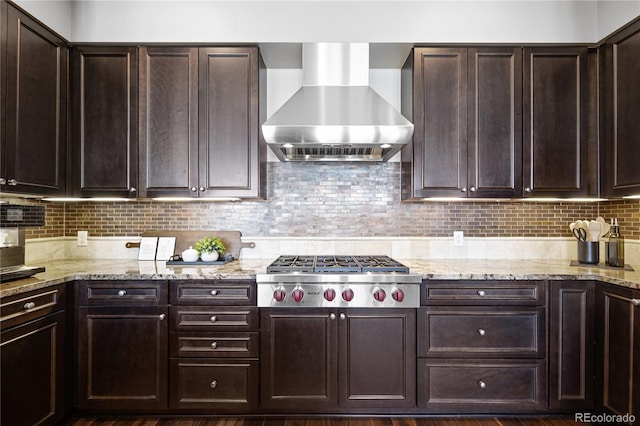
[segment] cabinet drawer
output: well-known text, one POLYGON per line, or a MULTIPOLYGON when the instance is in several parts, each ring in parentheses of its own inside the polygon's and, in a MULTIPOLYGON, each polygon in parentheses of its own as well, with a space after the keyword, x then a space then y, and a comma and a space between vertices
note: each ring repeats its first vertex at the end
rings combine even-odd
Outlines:
POLYGON ((178 281, 171 281, 171 304, 188 305, 256 305, 256 285, 255 281, 225 281, 221 280, 205 281, 178 281))
POLYGON ((543 305, 545 301, 545 281, 485 281, 481 280, 473 281, 445 281, 439 280, 433 281, 425 280, 421 288, 421 305, 543 305))
POLYGON ((38 318, 42 317, 56 311, 65 309, 65 283, 57 286, 37 290, 12 296, 5 298, 0 301, 0 329, 5 329, 38 318))
POLYGON ((225 307, 187 306, 185 307, 171 307, 172 329, 175 331, 257 331, 259 320, 257 307, 248 307, 244 308, 236 307, 225 307))
POLYGON ((445 360, 421 359, 422 364, 418 374, 418 388, 419 406, 426 407, 435 411, 464 412, 503 412, 538 410, 546 409, 546 379, 545 364, 543 360, 494 360, 445 360))
POLYGON ((247 409, 256 406, 258 395, 258 360, 176 359, 171 359, 171 388, 175 390, 170 396, 170 408, 190 408, 247 409))
POLYGON ((79 281, 76 288, 78 305, 115 305, 119 306, 130 305, 162 305, 167 304, 167 281, 148 281, 150 280, 130 281, 123 280, 95 281, 79 281))
POLYGON ((543 358, 546 352, 545 323, 545 308, 507 308, 503 309, 479 307, 430 307, 419 309, 420 314, 418 328, 418 357, 449 357, 453 356, 465 358, 470 357, 518 357, 543 358))
POLYGON ((171 357, 218 357, 222 358, 229 357, 238 358, 253 357, 257 358, 259 355, 259 335, 257 332, 243 333, 208 333, 186 332, 171 332, 170 337, 171 357))

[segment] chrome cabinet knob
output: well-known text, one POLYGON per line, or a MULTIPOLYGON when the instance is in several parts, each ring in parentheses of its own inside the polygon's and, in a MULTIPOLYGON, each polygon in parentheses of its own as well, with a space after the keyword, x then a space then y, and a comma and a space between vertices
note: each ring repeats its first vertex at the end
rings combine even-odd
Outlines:
POLYGON ((471 186, 469 189, 470 192, 476 192, 476 188, 475 186, 471 186))
POLYGON ((480 328, 477 331, 480 336, 484 336, 486 335, 486 331, 484 329, 480 328))
POLYGON ((204 186, 200 186, 199 189, 199 191, 203 192, 205 191, 205 187, 204 186))
POLYGON ((137 191, 138 190, 134 187, 131 187, 129 190, 130 193, 133 193, 137 191))
POLYGON ((213 349, 217 349, 218 343, 216 342, 212 342, 210 346, 213 349))
POLYGON ((333 313, 331 313, 329 317, 331 320, 335 320, 336 319, 336 315, 333 313))
POLYGON ((29 310, 35 308, 36 304, 33 302, 28 302, 23 305, 24 310, 29 310))
POLYGON ((7 182, 5 178, 0 177, 0 185, 6 185, 7 182))
POLYGON ((125 296, 127 293, 128 292, 124 289, 122 289, 118 291, 117 294, 120 297, 125 296))
POLYGON ((481 380, 478 381, 478 386, 483 389, 485 389, 487 385, 486 382, 485 382, 481 380))
POLYGON ((210 319, 211 322, 215 322, 217 321, 217 317, 215 316, 211 316, 210 319))
POLYGON ((210 384, 210 388, 215 389, 217 386, 218 382, 215 380, 213 380, 210 384))
POLYGON ((461 192, 465 192, 466 193, 467 192, 467 188, 466 187, 462 187, 461 190, 461 192))
POLYGON ((190 191, 193 192, 197 192, 197 187, 194 186, 190 188, 190 191))
POLYGON ((163 320, 166 318, 166 314, 160 314, 158 318, 162 321, 163 320))
POLYGON ((531 191, 533 190, 529 187, 525 187, 524 190, 524 192, 529 193, 533 192, 531 191))
POLYGON ((633 299, 632 298, 631 303, 636 306, 640 306, 640 299, 633 299))
POLYGON ((11 186, 16 186, 17 184, 17 180, 15 179, 9 179, 8 181, 8 185, 11 186))
POLYGON ((210 292, 211 296, 215 296, 218 295, 218 290, 211 290, 210 292))
POLYGON ((340 319, 343 320, 347 319, 346 318, 346 315, 343 313, 340 314, 340 319))
POLYGON ((483 290, 478 290, 477 293, 480 297, 482 297, 486 296, 486 292, 483 290))

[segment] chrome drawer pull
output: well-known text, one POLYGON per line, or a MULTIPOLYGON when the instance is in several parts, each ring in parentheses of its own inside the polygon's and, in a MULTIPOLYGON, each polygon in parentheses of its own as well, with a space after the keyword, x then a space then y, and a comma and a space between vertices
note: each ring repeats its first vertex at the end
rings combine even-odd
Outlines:
POLYGON ((215 316, 211 316, 210 319, 211 322, 215 322, 217 321, 217 317, 215 316))
POLYGON ((631 303, 636 306, 640 306, 640 299, 631 299, 631 303))
POLYGON ((213 389, 215 389, 217 387, 217 383, 218 384, 216 380, 214 380, 210 383, 210 387, 213 389))
POLYGON ((480 328, 477 331, 480 336, 485 336, 486 332, 484 329, 480 328))
POLYGON ((166 314, 161 314, 160 313, 159 318, 161 321, 165 319, 166 318, 166 314))
POLYGON ((121 297, 126 295, 127 294, 126 290, 122 289, 117 292, 117 295, 121 297))
POLYGON ((35 302, 28 302, 23 305, 24 310, 29 310, 35 308, 36 305, 35 302))
POLYGON ((487 386, 485 382, 481 380, 478 381, 478 386, 483 389, 487 386))
POLYGON ((211 290, 210 294, 212 295, 210 296, 214 296, 218 295, 218 290, 211 290))
POLYGON ((214 343, 210 343, 212 344, 210 345, 212 349, 217 349, 218 344, 216 343, 218 342, 212 342, 214 343))
POLYGON ((478 293, 477 294, 482 297, 486 296, 486 292, 484 290, 480 290, 476 292, 478 293))

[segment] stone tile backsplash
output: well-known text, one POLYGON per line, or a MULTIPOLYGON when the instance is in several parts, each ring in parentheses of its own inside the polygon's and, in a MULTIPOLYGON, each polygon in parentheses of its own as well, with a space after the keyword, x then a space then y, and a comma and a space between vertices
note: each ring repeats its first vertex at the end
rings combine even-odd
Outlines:
MULTIPOLYGON (((46 226, 27 229, 27 239, 69 236, 74 237, 78 230, 87 230, 90 237, 110 237, 137 236, 149 229, 183 229, 240 230, 244 236, 329 238, 394 237, 451 237, 454 230, 463 230, 466 237, 570 237, 568 223, 579 218, 618 217, 623 235, 632 239, 640 239, 640 200, 624 200, 593 203, 552 202, 496 201, 401 203, 400 198, 400 162, 380 164, 348 163, 284 163, 270 162, 268 166, 268 197, 266 201, 219 202, 161 202, 155 201, 46 203, 46 226)), ((39 202, 21 199, 17 202, 39 202)))

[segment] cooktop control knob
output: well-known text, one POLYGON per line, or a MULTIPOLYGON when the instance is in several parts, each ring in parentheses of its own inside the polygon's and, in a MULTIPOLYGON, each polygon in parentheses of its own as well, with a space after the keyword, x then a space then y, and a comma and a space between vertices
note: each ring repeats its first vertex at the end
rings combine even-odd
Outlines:
POLYGON ((284 290, 280 288, 280 289, 275 290, 273 294, 273 298, 278 302, 282 302, 285 299, 286 295, 286 294, 284 290))
POLYGON ((295 302, 299 302, 303 299, 304 295, 304 292, 300 289, 294 289, 292 293, 292 297, 295 302))
POLYGON ((336 291, 330 288, 324 291, 324 299, 330 302, 334 300, 336 295, 336 291))
POLYGON ((375 288, 373 292, 374 299, 378 301, 378 302, 382 302, 385 300, 386 296, 386 294, 384 290, 380 288, 375 288))
POLYGON ((393 289, 391 294, 393 299, 398 302, 402 302, 403 301, 405 296, 404 292, 400 289, 393 289))
POLYGON ((354 297, 354 292, 349 287, 342 292, 342 297, 345 301, 350 302, 354 297))

